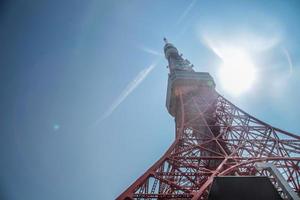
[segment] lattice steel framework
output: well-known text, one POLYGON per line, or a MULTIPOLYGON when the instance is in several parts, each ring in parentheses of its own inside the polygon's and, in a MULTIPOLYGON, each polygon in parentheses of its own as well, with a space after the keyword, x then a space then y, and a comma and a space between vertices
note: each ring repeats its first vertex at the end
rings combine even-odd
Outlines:
MULTIPOLYGON (((300 192, 300 137, 271 126, 259 120, 240 109, 217 93, 210 83, 206 84, 198 80, 197 81, 187 78, 177 80, 172 85, 172 93, 173 103, 175 106, 173 114, 176 122, 176 139, 163 156, 125 191, 117 198, 118 200, 139 199, 207 199, 209 190, 214 177, 230 175, 238 176, 261 175, 269 176, 274 185, 281 194, 283 198, 287 198, 271 175, 266 171, 258 172, 254 166, 255 162, 270 162, 274 164, 282 174, 291 187, 299 194, 300 192)), ((189 70, 188 74, 197 73, 189 70)))

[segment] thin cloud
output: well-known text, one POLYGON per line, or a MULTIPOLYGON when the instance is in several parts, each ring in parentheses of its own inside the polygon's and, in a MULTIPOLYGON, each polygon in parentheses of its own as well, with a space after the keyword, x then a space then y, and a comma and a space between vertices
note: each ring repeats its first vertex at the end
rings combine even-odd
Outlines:
POLYGON ((148 67, 139 72, 135 78, 131 81, 121 93, 110 106, 104 114, 96 121, 96 125, 111 115, 114 111, 127 97, 129 95, 137 88, 140 84, 149 74, 156 66, 157 64, 157 62, 155 62, 148 67))

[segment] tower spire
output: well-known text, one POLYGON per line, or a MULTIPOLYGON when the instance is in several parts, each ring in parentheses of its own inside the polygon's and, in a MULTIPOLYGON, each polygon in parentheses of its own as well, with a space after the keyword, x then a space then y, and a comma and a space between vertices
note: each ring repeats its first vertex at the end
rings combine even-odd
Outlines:
POLYGON ((163 39, 166 45, 168 42, 168 41, 166 37, 163 38, 163 39))
POLYGON ((176 47, 171 43, 170 44, 166 38, 164 38, 165 46, 164 45, 164 50, 165 56, 168 61, 168 68, 170 69, 170 73, 174 73, 174 71, 193 71, 193 66, 188 60, 183 58, 181 53, 180 55, 176 47))

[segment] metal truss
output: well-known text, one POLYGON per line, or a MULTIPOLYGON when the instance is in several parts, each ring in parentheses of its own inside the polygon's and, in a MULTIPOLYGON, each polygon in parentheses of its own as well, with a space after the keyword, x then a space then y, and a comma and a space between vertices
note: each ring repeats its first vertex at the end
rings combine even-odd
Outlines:
POLYGON ((272 163, 277 168, 293 190, 299 194, 300 192, 300 136, 292 134, 269 125, 259 120, 240 109, 213 90, 203 87, 192 88, 177 88, 175 92, 177 100, 176 113, 176 139, 170 147, 162 157, 124 192, 117 198, 118 200, 139 199, 182 199, 203 200, 207 199, 209 190, 214 177, 230 175, 238 176, 261 175, 268 176, 283 198, 287 198, 272 176, 268 171, 259 171, 255 168, 254 164, 258 162, 263 162, 272 163))

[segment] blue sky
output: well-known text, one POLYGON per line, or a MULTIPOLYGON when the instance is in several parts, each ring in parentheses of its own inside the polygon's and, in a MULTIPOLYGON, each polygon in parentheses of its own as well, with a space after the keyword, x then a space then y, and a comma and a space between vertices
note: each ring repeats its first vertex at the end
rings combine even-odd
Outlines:
POLYGON ((63 0, 59 1, 18 1, 1 1, 0 8, 0 86, 1 91, 0 140, 0 199, 18 200, 113 199, 127 187, 160 157, 174 139, 174 121, 165 108, 168 69, 166 60, 161 56, 163 45, 162 38, 166 36, 195 66, 197 71, 208 71, 215 79, 218 91, 244 110, 264 121, 288 131, 299 133, 300 71, 299 49, 300 45, 300 5, 298 1, 131 1, 63 0), (215 50, 229 46, 246 49, 258 71, 258 75, 252 87, 238 96, 223 88, 218 73, 221 61, 215 50))

